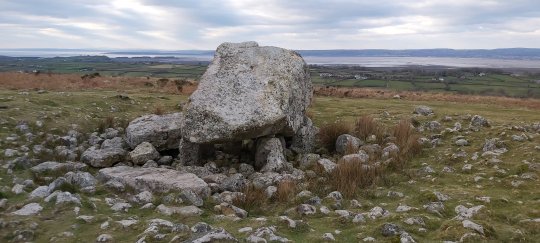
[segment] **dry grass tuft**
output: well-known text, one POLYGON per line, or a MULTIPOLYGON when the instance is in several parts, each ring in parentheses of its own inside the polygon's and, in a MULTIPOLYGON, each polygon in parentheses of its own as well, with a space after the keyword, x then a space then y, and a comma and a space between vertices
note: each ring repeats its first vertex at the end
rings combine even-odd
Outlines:
POLYGON ((112 116, 108 116, 102 119, 98 124, 97 128, 99 133, 103 133, 107 128, 113 128, 115 125, 115 118, 112 116))
POLYGON ((392 99, 394 95, 398 94, 403 98, 401 99, 416 101, 442 101, 468 103, 483 104, 495 104, 507 107, 526 107, 532 109, 540 109, 540 100, 532 98, 515 98, 496 96, 491 96, 469 95, 446 93, 428 92, 400 91, 382 90, 367 88, 334 87, 319 86, 314 86, 314 94, 321 96, 343 97, 356 98, 389 99, 392 99))
POLYGON ((157 115, 161 115, 165 114, 165 109, 162 107, 164 106, 158 105, 154 107, 153 114, 157 115))
POLYGON ((296 195, 297 187, 296 189, 296 184, 294 181, 290 180, 284 180, 279 182, 277 186, 277 190, 275 194, 275 197, 276 201, 281 202, 288 202, 296 195))
POLYGON ((402 120, 393 128, 393 135, 396 139, 395 141, 396 145, 400 148, 399 154, 394 158, 394 162, 393 167, 400 169, 405 166, 406 161, 422 152, 422 146, 419 141, 420 136, 414 129, 414 128, 409 120, 402 120))
POLYGON ((340 160, 338 163, 337 168, 331 173, 329 178, 331 186, 336 190, 341 192, 345 196, 350 198, 354 196, 358 193, 360 189, 369 187, 375 184, 382 172, 380 167, 363 163, 359 160, 350 160, 346 161, 340 160))
POLYGON ((266 205, 267 201, 267 197, 266 193, 264 189, 255 187, 254 185, 250 184, 244 188, 243 192, 244 196, 242 197, 235 197, 233 200, 233 204, 236 206, 246 210, 251 213, 255 211, 260 211, 264 205, 266 205))
POLYGON ((371 135, 375 135, 377 139, 377 144, 381 144, 384 138, 386 130, 384 126, 378 122, 372 117, 370 116, 365 115, 360 117, 359 117, 355 123, 354 130, 354 134, 359 138, 364 140, 364 141, 371 135))
POLYGON ((352 127, 350 123, 342 121, 337 121, 333 123, 324 124, 320 129, 318 136, 320 145, 325 148, 326 148, 329 153, 335 151, 335 144, 338 137, 343 134, 348 134, 352 132, 352 127))

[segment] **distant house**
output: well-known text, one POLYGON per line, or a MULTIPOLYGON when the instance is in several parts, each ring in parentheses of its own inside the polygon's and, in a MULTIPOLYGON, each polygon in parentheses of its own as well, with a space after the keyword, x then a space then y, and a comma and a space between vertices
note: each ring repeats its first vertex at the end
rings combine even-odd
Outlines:
POLYGON ((368 79, 368 77, 361 75, 354 75, 354 78, 358 80, 364 80, 368 79))
POLYGON ((532 82, 535 82, 533 83, 540 84, 540 80, 536 80, 532 82))
POLYGON ((482 77, 488 75, 486 73, 482 72, 483 73, 479 73, 478 76, 482 77))
POLYGON ((441 82, 444 82, 446 80, 442 77, 440 77, 437 79, 441 82))

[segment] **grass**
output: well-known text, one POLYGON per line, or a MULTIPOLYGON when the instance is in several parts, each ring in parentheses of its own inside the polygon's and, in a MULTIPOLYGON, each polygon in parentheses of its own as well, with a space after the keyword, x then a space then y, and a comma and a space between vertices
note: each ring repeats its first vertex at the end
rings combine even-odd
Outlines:
MULTIPOLYGON (((419 124, 435 120, 439 121, 445 116, 452 116, 453 122, 442 122, 443 126, 448 127, 459 121, 465 129, 463 133, 443 134, 444 144, 433 149, 429 148, 409 159, 403 170, 385 171, 384 176, 378 178, 367 172, 354 167, 350 168, 340 164, 338 172, 343 175, 334 178, 349 178, 338 183, 327 180, 316 184, 319 191, 310 190, 322 198, 340 183, 347 192, 347 199, 357 199, 363 206, 359 208, 345 208, 355 213, 365 213, 375 206, 380 206, 392 212, 388 218, 371 220, 364 224, 343 223, 332 216, 316 215, 303 218, 313 231, 295 231, 283 227, 275 218, 299 203, 294 197, 299 191, 304 190, 306 185, 285 181, 280 184, 275 198, 269 201, 260 200, 262 191, 246 191, 246 200, 234 202, 258 217, 264 216, 269 220, 265 225, 278 225, 278 234, 298 242, 320 242, 322 233, 339 229, 343 233, 334 235, 340 242, 357 242, 370 235, 382 242, 394 240, 381 236, 379 226, 388 221, 401 225, 419 242, 428 242, 459 239, 464 233, 471 232, 452 219, 456 205, 486 205, 486 211, 471 220, 483 225, 492 232, 485 237, 468 241, 507 242, 534 242, 539 236, 538 224, 525 222, 521 220, 539 217, 537 180, 527 180, 518 188, 510 186, 511 181, 518 180, 523 173, 532 173, 539 177, 538 171, 531 169, 527 163, 538 163, 540 159, 534 146, 538 141, 538 136, 527 142, 511 141, 510 136, 522 132, 511 130, 511 126, 522 126, 540 121, 534 100, 500 100, 482 97, 450 98, 428 100, 428 96, 405 93, 406 99, 392 99, 392 93, 369 93, 375 97, 363 98, 342 98, 331 96, 316 96, 314 105, 310 110, 314 122, 322 128, 336 120, 349 124, 355 124, 361 117, 369 115, 374 123, 386 128, 385 136, 395 137, 395 143, 404 148, 415 149, 413 142, 414 130, 409 122, 416 105, 428 105, 434 109, 436 115, 429 117, 415 117, 419 124), (472 161, 470 157, 481 149, 484 139, 498 137, 504 140, 510 151, 500 157, 503 162, 495 168, 484 160, 472 161), (432 191, 439 191, 453 198, 445 203, 446 211, 443 218, 425 212, 421 205, 436 200, 432 191), (468 114, 477 114, 489 119, 493 126, 476 132, 468 130, 468 120, 462 118, 468 114), (406 217, 418 216, 424 218, 428 231, 424 233, 418 231, 419 226, 408 226, 402 222, 406 217), (472 145, 458 148, 452 144, 452 138, 459 135, 465 136, 472 145), (437 172, 426 177, 414 174, 427 164, 437 172), (404 213, 396 213, 395 209, 401 203, 420 209, 404 213), (452 161, 448 158, 460 149, 467 153, 467 158, 452 161), (473 172, 463 174, 460 170, 465 163, 473 164, 473 172), (386 197, 388 191, 402 192, 405 196, 401 198, 386 197), (491 196, 491 203, 476 201, 477 196, 491 196), (454 173, 441 173, 443 166, 450 166, 456 169, 454 173), (473 178, 479 175, 485 178, 476 183, 473 178), (507 174, 500 174, 499 169, 504 169, 507 174)), ((8 148, 20 148, 22 141, 8 142, 3 139, 14 133, 13 129, 19 120, 28 121, 34 131, 41 130, 63 136, 72 124, 79 124, 79 129, 85 132, 95 130, 100 122, 117 125, 143 114, 151 113, 158 104, 163 107, 165 113, 178 111, 177 104, 186 100, 187 96, 164 92, 149 87, 138 90, 123 90, 119 92, 106 90, 69 91, 59 92, 51 91, 41 94, 31 90, 26 94, 19 94, 20 90, 0 90, 1 103, 9 108, 0 110, 0 118, 5 120, 0 129, 0 156, 8 148), (44 128, 38 128, 34 126, 36 120, 44 120, 44 128), (60 106, 52 106, 46 100, 52 100, 60 106), (117 98, 118 94, 127 95, 129 99, 117 98), (111 116, 115 122, 104 122, 111 116)), ((211 209, 201 217, 187 218, 160 215, 153 210, 142 210, 134 207, 127 213, 114 213, 103 201, 91 201, 89 195, 81 195, 85 206, 81 207, 81 215, 96 215, 96 222, 87 224, 76 220, 72 207, 56 209, 48 204, 40 216, 24 218, 3 214, 4 221, 18 220, 20 228, 28 228, 32 222, 39 222, 35 242, 49 241, 66 230, 75 233, 75 238, 58 238, 57 242, 92 241, 101 233, 110 233, 117 239, 133 242, 146 227, 146 219, 161 218, 191 226, 200 220, 218 227, 223 227, 240 239, 246 235, 236 232, 241 227, 250 226, 255 228, 262 225, 250 218, 235 222, 215 219, 211 209), (132 230, 124 230, 114 225, 109 229, 103 231, 98 226, 109 217, 114 221, 134 216, 139 217, 140 223, 132 230), (94 210, 90 203, 97 205, 94 210)), ((0 185, 11 188, 14 178, 31 178, 28 170, 15 170, 9 175, 3 168, 0 172, 0 185)), ((9 200, 8 207, 27 203, 25 195, 15 195, 8 191, 0 193, 9 200)), ((354 132, 353 127, 342 126, 338 128, 329 127, 333 134, 354 132)), ((10 228, 0 229, 0 237, 5 237, 15 231, 10 228)), ((100 192, 96 197, 115 197, 111 192, 100 192)), ((429 137, 434 134, 425 131, 421 136, 429 137)), ((371 123, 369 119, 365 117, 365 123, 371 123)), ((329 156, 330 160, 337 161, 334 157, 329 156)), ((1 157, 3 162, 9 159, 1 157)))

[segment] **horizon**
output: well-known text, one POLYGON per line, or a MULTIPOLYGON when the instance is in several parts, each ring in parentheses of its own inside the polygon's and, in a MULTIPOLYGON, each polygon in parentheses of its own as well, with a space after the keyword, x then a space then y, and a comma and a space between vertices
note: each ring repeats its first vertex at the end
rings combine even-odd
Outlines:
POLYGON ((264 46, 276 46, 297 50, 360 50, 377 49, 400 50, 435 49, 466 49, 540 48, 540 6, 533 0, 506 1, 492 0, 458 0, 450 2, 439 0, 426 0, 422 1, 406 0, 398 1, 384 0, 375 2, 367 1, 337 0, 332 2, 320 1, 299 1, 291 2, 276 0, 261 3, 254 0, 200 1, 173 2, 164 0, 100 0, 54 1, 31 0, 22 2, 0 2, 0 49, 36 48, 130 50, 138 49, 155 50, 158 45, 160 50, 214 50, 221 42, 239 42, 252 39, 264 46))

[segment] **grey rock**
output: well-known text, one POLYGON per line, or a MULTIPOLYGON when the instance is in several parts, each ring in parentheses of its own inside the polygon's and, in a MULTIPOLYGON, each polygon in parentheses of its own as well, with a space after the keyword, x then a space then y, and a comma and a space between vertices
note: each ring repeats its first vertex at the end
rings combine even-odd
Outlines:
POLYGON ((113 128, 106 128, 103 134, 101 134, 101 138, 102 137, 106 139, 110 139, 118 136, 119 135, 119 131, 113 128))
POLYGON ((75 185, 81 188, 96 186, 97 182, 97 180, 90 173, 86 172, 69 172, 64 175, 65 179, 66 178, 67 182, 73 185, 75 185))
POLYGON ((191 232, 196 233, 205 233, 210 232, 213 228, 212 226, 204 222, 199 222, 190 228, 191 232))
POLYGON ((484 208, 486 207, 482 205, 475 206, 470 208, 468 208, 462 205, 459 205, 455 207, 455 212, 457 213, 457 217, 456 215, 455 219, 460 220, 470 219, 474 217, 478 212, 484 208))
POLYGON ((151 203, 154 199, 154 198, 153 194, 149 191, 143 191, 133 196, 133 197, 132 201, 139 204, 144 204, 151 203))
POLYGON ((238 240, 231 234, 222 228, 217 228, 213 230, 205 233, 201 235, 197 235, 190 240, 189 241, 189 242, 196 243, 217 242, 227 243, 230 242, 238 242, 238 240))
POLYGON ((263 172, 279 172, 283 171, 287 169, 287 161, 285 157, 283 147, 281 142, 279 138, 262 138, 257 140, 257 145, 255 157, 255 167, 260 169, 262 173, 263 172))
POLYGON ((301 158, 299 162, 299 168, 303 170, 313 167, 320 158, 320 156, 321 155, 308 153, 309 154, 304 154, 301 158))
POLYGON ((222 214, 227 215, 232 215, 236 216, 240 218, 247 218, 248 214, 248 212, 243 209, 240 208, 228 203, 224 202, 219 205, 219 208, 222 214))
POLYGON ((171 113, 173 114, 157 115, 147 115, 137 118, 129 123, 128 127, 126 129, 126 138, 127 142, 132 149, 144 142, 149 142, 159 151, 171 149, 175 149, 178 147, 181 136, 181 132, 183 117, 183 113, 171 113))
POLYGON ((291 150, 295 152, 300 154, 311 153, 315 149, 317 140, 316 139, 317 135, 319 132, 319 128, 315 127, 311 119, 306 116, 304 119, 304 123, 293 137, 291 146, 291 150))
POLYGON ((99 235, 96 239, 96 242, 113 242, 113 237, 109 234, 103 234, 99 235))
POLYGON ((389 216, 390 214, 391 213, 387 210, 381 207, 378 206, 373 208, 367 213, 367 217, 371 219, 384 218, 389 216))
POLYGON ((180 194, 180 198, 184 201, 189 203, 195 206, 199 207, 203 206, 203 199, 197 194, 190 190, 183 190, 180 194))
POLYGON ((158 212, 168 216, 170 216, 174 214, 179 214, 177 215, 188 217, 201 215, 203 212, 202 210, 195 206, 174 207, 168 207, 162 204, 155 208, 158 212))
POLYGON ((359 153, 345 155, 341 158, 341 162, 346 163, 357 163, 366 164, 369 160, 369 155, 362 151, 363 152, 359 153))
POLYGON ((456 140, 455 144, 458 146, 468 146, 469 144, 469 142, 465 139, 460 139, 456 140))
POLYGON ((426 124, 426 126, 427 130, 432 131, 440 131, 442 129, 442 125, 437 121, 431 121, 426 124))
POLYGON ((386 237, 399 235, 401 234, 403 230, 398 225, 391 223, 386 223, 382 225, 381 230, 382 235, 386 237))
POLYGON ((75 204, 80 206, 81 205, 80 196, 76 194, 71 194, 70 192, 66 192, 56 191, 44 199, 45 202, 49 202, 53 200, 54 200, 56 205, 69 204, 75 204))
POLYGON ((86 170, 88 166, 85 164, 77 162, 67 162, 61 163, 53 161, 47 161, 30 168, 30 171, 35 174, 40 175, 45 174, 64 173, 70 171, 79 171, 86 170))
POLYGON ((30 203, 28 204, 27 204, 20 209, 11 213, 14 215, 25 216, 29 216, 38 214, 44 209, 37 203, 30 203))
POLYGON ((94 167, 101 168, 105 167, 109 167, 119 162, 123 161, 127 152, 125 150, 118 148, 98 149, 94 147, 91 147, 85 151, 81 156, 81 161, 94 167))
POLYGON ((239 173, 237 173, 230 176, 223 180, 220 184, 220 188, 225 191, 231 191, 235 192, 242 191, 245 187, 247 182, 243 175, 239 173))
POLYGON ((183 165, 199 165, 199 159, 200 145, 195 143, 193 143, 186 139, 182 138, 179 143, 179 153, 178 157, 183 165))
POLYGON ((382 159, 387 159, 394 156, 398 154, 400 150, 398 146, 392 143, 389 143, 382 151, 382 159))
POLYGON ((171 165, 172 161, 173 161, 173 157, 171 156, 162 156, 157 162, 158 165, 171 165))
POLYGON ((304 122, 304 114, 312 99, 312 85, 307 65, 299 54, 295 52, 275 47, 259 47, 256 42, 245 42, 243 43, 223 43, 217 48, 214 59, 200 80, 198 88, 191 96, 187 105, 182 133, 183 137, 194 143, 214 143, 224 141, 235 141, 275 134, 293 135, 300 129, 304 122))
POLYGON ((115 149, 113 148, 122 149, 128 149, 128 146, 124 139, 120 137, 115 137, 113 138, 104 140, 101 144, 101 149, 115 149))
POLYGON ((474 115, 471 119, 470 124, 471 126, 478 127, 489 127, 490 125, 489 121, 481 116, 477 115, 474 115))
POLYGON ((433 213, 441 217, 442 217, 441 211, 442 213, 445 209, 444 204, 441 202, 431 202, 423 206, 428 212, 433 213))
POLYGON ((210 190, 208 184, 194 174, 182 172, 175 170, 160 168, 136 168, 124 166, 117 166, 119 167, 105 168, 100 170, 97 176, 99 180, 106 181, 113 179, 140 191, 146 190, 156 192, 162 192, 190 190, 203 198, 209 197, 210 190))
POLYGON ((469 220, 463 220, 462 223, 463 227, 466 228, 474 230, 479 233, 483 235, 484 235, 484 230, 483 226, 473 222, 469 220))
POLYGON ((326 173, 330 173, 335 169, 337 168, 337 164, 333 162, 328 159, 323 159, 325 158, 317 160, 317 164, 319 165, 323 168, 326 173))
POLYGON ((416 106, 413 113, 421 115, 426 116, 434 114, 433 109, 427 106, 416 106))
POLYGON ((159 166, 158 163, 153 160, 149 160, 141 167, 146 168, 155 168, 159 166))
POLYGON ((317 210, 316 209, 314 206, 307 204, 301 204, 296 207, 296 212, 301 215, 311 215, 315 214, 317 210))
POLYGON ((147 161, 151 160, 155 160, 159 159, 160 155, 158 151, 154 148, 152 144, 148 142, 143 142, 138 145, 137 146, 133 151, 129 152, 129 156, 132 161, 137 165, 142 165, 146 163, 147 161))
POLYGON ((44 198, 50 195, 49 189, 48 186, 39 186, 30 193, 29 197, 30 199, 37 198, 44 198))
POLYGON ((336 152, 343 155, 347 152, 352 153, 356 153, 361 145, 363 145, 363 141, 360 139, 351 135, 347 134, 344 134, 337 137, 335 145, 336 152))
POLYGON ((255 170, 253 166, 249 164, 241 163, 239 166, 239 170, 237 171, 246 177, 248 177, 255 172, 255 170))
POLYGON ((335 238, 332 233, 324 233, 322 237, 323 241, 335 241, 335 238))

